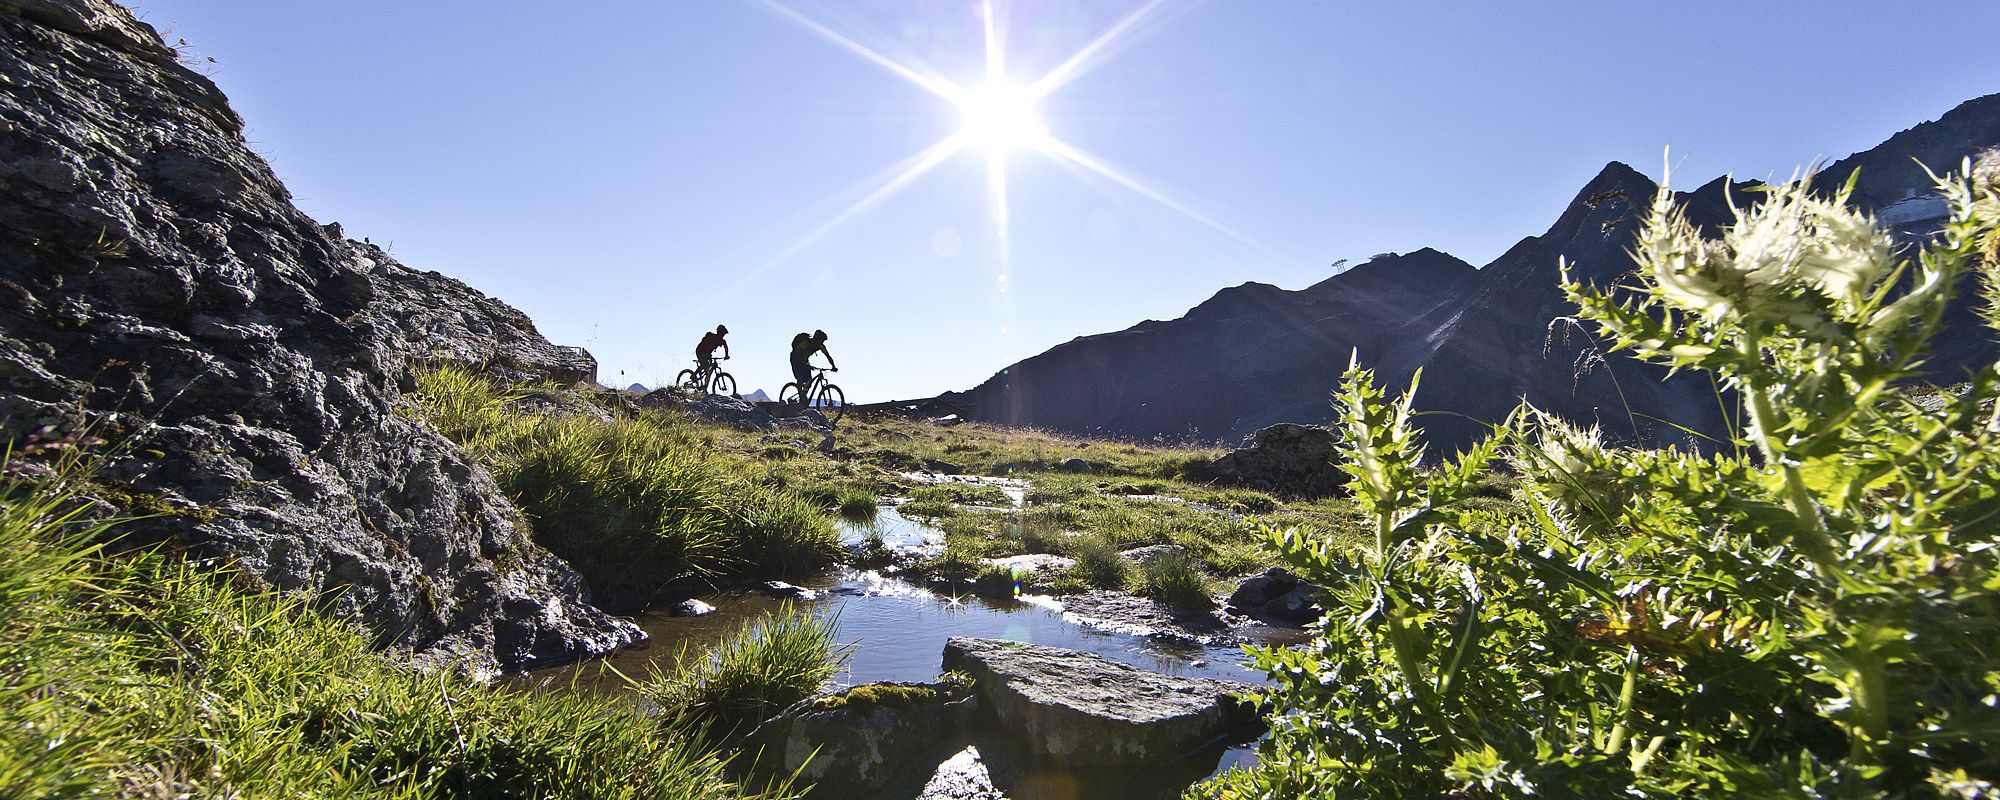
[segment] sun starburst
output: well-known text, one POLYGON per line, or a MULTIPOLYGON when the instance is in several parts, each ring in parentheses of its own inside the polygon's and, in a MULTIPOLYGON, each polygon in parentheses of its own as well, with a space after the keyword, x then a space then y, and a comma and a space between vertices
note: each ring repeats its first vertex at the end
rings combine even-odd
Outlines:
POLYGON ((960 130, 903 162, 909 167, 890 170, 892 177, 773 258, 764 268, 771 267, 968 147, 982 151, 987 163, 988 195, 1000 270, 997 283, 1004 291, 1011 271, 1011 214, 1008 205, 1006 162, 1011 155, 1023 151, 1036 152, 1081 174, 1095 174, 1183 216, 1260 251, 1289 261, 1272 249, 1171 198, 1054 136, 1037 104, 1099 63, 1112 46, 1168 0, 1147 0, 1046 74, 1026 83, 1012 82, 1006 72, 1004 31, 996 21, 993 0, 980 0, 985 66, 983 84, 968 87, 891 58, 776 0, 755 0, 775 14, 948 101, 960 114, 960 130))

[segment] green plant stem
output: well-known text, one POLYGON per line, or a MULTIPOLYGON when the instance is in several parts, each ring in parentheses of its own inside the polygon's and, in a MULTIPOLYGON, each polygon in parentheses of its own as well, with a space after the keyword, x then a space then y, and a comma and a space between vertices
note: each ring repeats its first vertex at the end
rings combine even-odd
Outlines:
POLYGON ((1851 737, 1851 758, 1865 763, 1874 760, 1868 757, 1874 753, 1877 745, 1886 740, 1888 731, 1887 708, 1888 694, 1886 668, 1875 645, 1872 633, 1865 642, 1848 655, 1853 668, 1852 697, 1854 719, 1862 735, 1851 737))
MULTIPOLYGON (((1804 534, 1795 538, 1823 577, 1830 582, 1838 580, 1840 572, 1832 541, 1832 536, 1818 505, 1814 500, 1797 465, 1782 457, 1773 443, 1776 433, 1773 427, 1777 415, 1766 387, 1754 380, 1746 380, 1742 388, 1750 410, 1753 438, 1767 466, 1778 470, 1785 483, 1785 500, 1790 509, 1805 526, 1804 534)), ((1741 347, 1743 355, 1752 362, 1761 363, 1762 355, 1759 337, 1752 331, 1743 337, 1741 347)))
POLYGON ((1614 726, 1605 747, 1606 753, 1615 754, 1624 750, 1633 700, 1635 696, 1639 661, 1639 655, 1636 646, 1630 646, 1626 657, 1623 681, 1616 716, 1617 721, 1614 726))
POLYGON ((1430 686, 1423 676, 1418 642, 1404 622, 1400 603, 1390 591, 1392 567, 1388 543, 1391 529, 1390 514, 1379 511, 1375 516, 1376 538, 1377 543, 1378 589, 1385 597, 1384 619, 1394 658, 1420 712, 1440 734, 1450 729, 1436 703, 1430 686))

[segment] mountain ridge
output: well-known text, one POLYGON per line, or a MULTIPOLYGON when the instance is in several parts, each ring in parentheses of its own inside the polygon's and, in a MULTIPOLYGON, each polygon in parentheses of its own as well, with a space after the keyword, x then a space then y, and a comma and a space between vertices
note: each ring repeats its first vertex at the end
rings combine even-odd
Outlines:
MULTIPOLYGON (((1573 420, 1601 426, 1612 438, 1652 446, 1699 444, 1726 436, 1732 420, 1715 386, 1605 352, 1573 314, 1558 285, 1563 264, 1573 280, 1604 287, 1631 272, 1629 250, 1642 214, 1660 188, 1655 181, 1622 161, 1610 161, 1580 188, 1546 231, 1522 239, 1480 268, 1432 248, 1378 257, 1298 290, 1252 281, 1220 290, 1175 320, 1142 322, 1122 330, 1082 336, 1006 367, 978 386, 943 397, 975 408, 975 419, 1113 437, 1184 439, 1232 443, 1273 422, 1330 422, 1329 394, 1352 356, 1389 386, 1406 387, 1420 368, 1424 377, 1414 403, 1430 441, 1447 450, 1470 442, 1524 400, 1573 420)), ((1947 172, 1971 154, 2000 144, 2000 93, 1974 99, 1827 166, 1815 179, 1816 187, 1829 192, 1859 168, 1854 205, 1875 212, 1926 192, 1932 181, 1912 158, 1947 172)), ((1690 191, 1674 192, 1691 222, 1708 235, 1719 234, 1762 183, 1719 176, 1690 191)), ((1971 302, 1960 302, 1932 364, 1941 379, 1995 359, 1995 345, 1970 331, 1971 302)), ((1906 241, 1927 234, 1935 222, 1919 213, 1898 215, 1896 233, 1906 241)))

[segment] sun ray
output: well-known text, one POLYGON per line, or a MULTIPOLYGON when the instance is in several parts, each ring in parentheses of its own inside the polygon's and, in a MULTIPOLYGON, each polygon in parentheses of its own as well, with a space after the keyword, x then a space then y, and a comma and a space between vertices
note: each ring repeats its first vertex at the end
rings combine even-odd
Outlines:
POLYGON ((1293 263, 1292 258, 1127 176, 1107 165, 1100 160, 1062 141, 1049 136, 1037 145, 1038 150, 1089 170, 1188 218, 1262 253, 1286 263, 1293 263))
POLYGON ((985 48, 986 78, 989 84, 1001 82, 1004 77, 1004 48, 997 30, 992 0, 982 0, 984 44, 985 48))
MULTIPOLYGON (((741 271, 736 281, 711 295, 696 311, 703 311, 738 291, 844 223, 920 177, 966 146, 967 137, 961 132, 943 140, 870 177, 889 176, 881 184, 851 205, 831 217, 778 253, 755 267, 741 271)), ((862 180, 855 185, 866 185, 870 180, 862 180)), ((845 189, 834 196, 848 194, 845 189)))
POLYGON ((1007 281, 1011 279, 1011 241, 1010 220, 1005 163, 1005 154, 991 151, 987 156, 987 166, 992 219, 995 228, 996 242, 996 254, 1000 263, 999 279, 1003 292, 1007 281))
POLYGON ((967 138, 964 134, 953 134, 897 165, 909 165, 876 189, 822 224, 771 259, 768 264, 776 264, 796 254, 806 246, 905 186, 966 146, 967 138))
POLYGON ((955 102, 965 94, 964 89, 949 81, 924 74, 868 47, 775 0, 758 0, 759 3, 788 20, 840 46, 941 97, 955 102))
POLYGON ((1123 34, 1165 2, 1167 0, 1151 0, 1126 16, 1097 38, 1031 85, 1027 91, 1028 96, 1037 99, 1046 96, 1085 72, 1091 58, 1101 52, 1123 34))

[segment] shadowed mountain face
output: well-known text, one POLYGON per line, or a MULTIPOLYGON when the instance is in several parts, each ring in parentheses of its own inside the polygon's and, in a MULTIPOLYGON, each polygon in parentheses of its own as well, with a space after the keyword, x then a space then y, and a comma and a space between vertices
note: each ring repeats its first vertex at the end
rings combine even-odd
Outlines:
MULTIPOLYGON (((976 406, 978 419, 1088 433, 1234 442, 1273 422, 1321 423, 1332 419, 1328 400, 1352 354, 1390 385, 1405 386, 1422 369, 1416 404, 1430 441, 1447 451, 1466 444, 1524 400, 1578 422, 1599 424, 1611 438, 1659 446, 1719 439, 1730 429, 1731 402, 1705 378, 1683 376, 1605 352, 1560 292, 1561 265, 1568 264, 1572 279, 1602 286, 1616 283, 1632 269, 1629 254, 1641 214, 1659 189, 1655 181, 1616 161, 1587 183, 1547 232, 1523 240, 1480 270, 1435 249, 1381 257, 1296 292, 1254 282, 1224 290, 1175 321, 1146 321, 1123 331, 1082 337, 1009 367, 970 391, 947 396, 976 406)), ((1940 119, 1902 132, 1880 146, 1830 165, 1817 180, 1832 189, 1859 168, 1854 204, 1877 215, 1907 241, 1935 230, 1943 204, 1927 196, 1933 181, 1912 158, 1941 171, 1955 170, 1963 158, 2000 144, 2000 94, 1966 102, 1940 119)), ((1966 302, 1954 310, 1951 328, 1938 339, 1932 374, 1945 381, 2000 355, 1966 302)), ((1676 193, 1691 221, 1712 234, 1735 218, 1731 207, 1755 201, 1757 183, 1717 179, 1693 191, 1676 193)))

